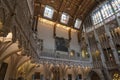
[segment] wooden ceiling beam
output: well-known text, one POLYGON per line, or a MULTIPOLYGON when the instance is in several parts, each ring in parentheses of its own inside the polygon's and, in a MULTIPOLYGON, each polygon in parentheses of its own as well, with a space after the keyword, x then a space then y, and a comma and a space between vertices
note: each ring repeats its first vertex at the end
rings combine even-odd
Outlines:
MULTIPOLYGON (((82 22, 81 26, 79 30, 80 30, 80 38, 82 35, 83 26, 85 19, 86 21, 86 16, 90 13, 88 12, 84 13, 87 14, 82 17, 82 22)), ((91 10, 90 7, 89 10, 91 10)))
MULTIPOLYGON (((83 22, 85 18, 89 13, 92 9, 93 10, 94 7, 97 7, 95 6, 99 4, 96 4, 95 0, 34 0, 36 1, 42 5, 49 5, 55 8, 56 16, 56 18, 53 18, 53 22, 54 20, 57 24, 59 21, 58 21, 60 18, 60 14, 61 16, 62 12, 65 12, 69 14, 71 19, 73 20, 73 23, 75 21, 77 17, 81 19, 82 21, 83 22)), ((98 0, 101 1, 105 1, 103 0, 98 0)))
POLYGON ((65 4, 67 1, 66 0, 62 0, 62 1, 59 7, 58 12, 59 14, 61 10, 61 9, 65 7, 66 6, 62 7, 64 3, 65 4))
MULTIPOLYGON (((83 25, 84 21, 85 21, 86 17, 90 12, 92 10, 96 7, 96 4, 94 4, 94 6, 93 4, 91 8, 88 9, 90 10, 83 15, 84 16, 82 20, 82 24, 81 25, 83 25)), ((82 34, 83 26, 82 26, 80 28, 80 37, 82 34)))
POLYGON ((87 0, 85 4, 83 4, 82 9, 81 9, 79 14, 83 14, 81 13, 86 9, 86 5, 87 7, 88 5, 91 1, 92 0, 87 0))
POLYGON ((69 6, 70 9, 72 5, 74 5, 73 1, 74 3, 74 0, 72 0, 69 6))
POLYGON ((41 3, 42 0, 34 0, 35 3, 41 3))
MULTIPOLYGON (((57 13, 58 13, 56 22, 58 22, 59 18, 59 15, 62 8, 63 3, 64 5, 65 0, 62 0, 61 4, 60 5, 58 11, 57 9, 57 13)), ((66 0, 66 2, 67 2, 67 1, 66 0)))
MULTIPOLYGON (((94 1, 92 1, 88 3, 86 7, 87 8, 84 8, 82 13, 80 13, 84 15, 85 14, 88 13, 86 12, 92 10, 90 8, 92 8, 88 6, 90 5, 92 6, 93 2, 94 1), (88 5, 88 4, 89 4, 89 5, 88 5), (88 7, 89 7, 89 8, 88 8, 88 7)), ((84 17, 85 16, 83 16, 83 17, 84 17)))
POLYGON ((82 16, 84 16, 83 19, 91 12, 94 10, 97 4, 95 3, 91 6, 93 7, 90 7, 88 11, 82 16))
POLYGON ((81 4, 84 2, 81 0, 82 2, 79 3, 79 7, 78 5, 76 12, 75 10, 73 17, 74 15, 73 19, 75 20, 79 11, 81 7, 81 4))

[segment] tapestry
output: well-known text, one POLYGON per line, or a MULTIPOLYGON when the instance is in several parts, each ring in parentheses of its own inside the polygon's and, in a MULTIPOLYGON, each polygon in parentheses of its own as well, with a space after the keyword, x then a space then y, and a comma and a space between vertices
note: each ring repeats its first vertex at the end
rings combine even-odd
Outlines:
POLYGON ((56 50, 59 51, 68 52, 69 44, 69 40, 68 39, 60 38, 62 37, 57 37, 55 38, 56 50))

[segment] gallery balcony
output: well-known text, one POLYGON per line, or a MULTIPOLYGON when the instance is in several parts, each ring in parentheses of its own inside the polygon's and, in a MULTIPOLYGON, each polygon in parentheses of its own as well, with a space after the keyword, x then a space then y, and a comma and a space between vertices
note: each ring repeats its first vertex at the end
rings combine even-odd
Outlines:
POLYGON ((106 61, 106 65, 108 69, 114 69, 118 67, 118 66, 115 61, 106 61))
POLYGON ((44 50, 46 51, 42 51, 40 54, 40 60, 42 60, 53 61, 51 60, 56 61, 66 62, 73 63, 73 62, 79 64, 77 65, 81 64, 80 65, 84 64, 85 65, 90 65, 88 66, 92 65, 89 59, 90 58, 85 59, 81 58, 81 56, 80 55, 76 55, 71 53, 69 54, 70 53, 61 52, 61 53, 56 51, 56 52, 53 50, 44 50))
POLYGON ((102 68, 102 61, 93 61, 93 66, 95 69, 98 68, 102 68))

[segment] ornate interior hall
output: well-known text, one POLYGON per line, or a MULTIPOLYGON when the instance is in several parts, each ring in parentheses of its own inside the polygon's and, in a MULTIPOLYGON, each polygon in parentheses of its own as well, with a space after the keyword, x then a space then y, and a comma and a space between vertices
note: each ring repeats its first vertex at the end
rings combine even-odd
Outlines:
POLYGON ((120 80, 120 0, 0 0, 0 80, 120 80))

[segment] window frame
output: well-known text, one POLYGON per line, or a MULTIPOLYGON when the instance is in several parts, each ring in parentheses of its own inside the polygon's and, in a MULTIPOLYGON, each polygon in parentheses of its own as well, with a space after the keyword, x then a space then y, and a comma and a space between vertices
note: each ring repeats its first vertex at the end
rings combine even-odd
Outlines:
POLYGON ((63 24, 68 24, 70 16, 66 13, 64 11, 61 15, 60 22, 63 24), (65 18, 66 16, 66 20, 65 22, 65 18))
POLYGON ((53 8, 50 6, 46 5, 44 9, 44 14, 42 15, 46 18, 52 19, 54 14, 54 8, 53 8))
POLYGON ((80 29, 80 28, 82 21, 82 19, 81 21, 78 17, 75 21, 74 26, 74 28, 79 29, 80 29))
POLYGON ((112 0, 111 3, 115 11, 116 12, 120 11, 120 0, 112 0))

